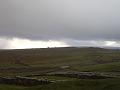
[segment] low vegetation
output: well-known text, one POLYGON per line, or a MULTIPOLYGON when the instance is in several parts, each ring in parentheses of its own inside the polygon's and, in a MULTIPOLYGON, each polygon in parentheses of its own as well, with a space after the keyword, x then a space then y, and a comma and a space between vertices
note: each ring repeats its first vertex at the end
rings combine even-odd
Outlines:
POLYGON ((67 48, 52 48, 40 49, 12 50, 0 50, 0 76, 3 77, 12 78, 17 76, 33 78, 40 79, 44 79, 52 81, 56 81, 56 82, 45 85, 31 86, 33 87, 15 85, 11 85, 7 84, 7 85, 1 83, 0 86, 0 90, 97 90, 119 90, 120 88, 119 83, 120 85, 120 50, 118 49, 113 49, 93 48, 91 47, 85 48, 65 47, 67 48), (113 77, 115 78, 97 79, 87 79, 89 78, 84 79, 71 77, 67 77, 52 75, 50 77, 50 74, 55 73, 61 73, 63 72, 74 72, 72 73, 79 72, 87 72, 98 73, 102 75, 106 75, 109 77, 113 77), (45 74, 49 74, 48 76, 45 74))

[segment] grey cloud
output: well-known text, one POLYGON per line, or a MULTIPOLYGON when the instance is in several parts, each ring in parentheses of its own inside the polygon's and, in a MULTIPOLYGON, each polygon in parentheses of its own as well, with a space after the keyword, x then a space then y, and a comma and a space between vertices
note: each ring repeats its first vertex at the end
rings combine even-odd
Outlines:
POLYGON ((57 39, 55 40, 67 38, 65 39, 85 40, 120 40, 120 9, 120 0, 0 0, 0 36, 15 37, 25 38, 36 39, 46 39, 44 40, 53 39, 57 39))

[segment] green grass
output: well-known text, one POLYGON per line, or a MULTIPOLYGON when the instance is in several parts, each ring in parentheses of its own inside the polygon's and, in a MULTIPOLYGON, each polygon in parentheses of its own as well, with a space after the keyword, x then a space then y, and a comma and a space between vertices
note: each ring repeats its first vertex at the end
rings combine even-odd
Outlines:
MULTIPOLYGON (((102 72, 112 73, 117 74, 115 73, 120 74, 120 50, 107 49, 95 48, 77 48, 72 47, 68 48, 54 48, 40 49, 12 50, 0 50, 0 76, 10 76, 8 77, 17 76, 21 76, 37 74, 42 74, 48 72, 57 71, 81 71, 102 72), (60 68, 63 66, 70 66, 69 68, 65 69, 60 68)), ((44 76, 35 78, 46 78, 49 80, 66 80, 63 82, 58 82, 47 85, 43 85, 31 87, 24 87, 12 85, 0 85, 0 90, 120 90, 120 79, 114 79, 94 80, 90 80, 88 79, 84 80, 80 80, 73 78, 64 77, 52 76, 44 76)))
POLYGON ((84 71, 97 72, 120 72, 120 62, 114 62, 114 63, 100 64, 87 66, 82 66, 84 67, 79 66, 79 65, 72 68, 73 70, 80 71, 84 71))
POLYGON ((50 70, 54 70, 54 68, 60 68, 61 66, 68 65, 72 68, 74 68, 77 70, 81 70, 102 71, 103 68, 103 71, 112 71, 112 68, 114 68, 120 69, 119 64, 109 65, 109 63, 116 63, 120 62, 120 50, 113 50, 97 48, 75 48, 69 47, 71 48, 56 48, 40 49, 16 50, 0 50, 0 75, 11 75, 11 73, 17 75, 15 74, 23 73, 23 75, 26 74, 35 73, 46 72, 50 70), (27 69, 26 70, 23 68, 27 67, 27 69), (87 68, 91 68, 92 69, 87 69, 87 68), (113 67, 111 68, 110 68, 111 66, 113 67), (102 67, 104 66, 105 68, 102 67), (92 68, 93 66, 93 70, 92 68), (95 66, 95 70, 94 68, 95 66))
POLYGON ((17 86, 13 85, 6 85, 0 84, 0 90, 24 90, 28 88, 28 87, 17 86))
POLYGON ((53 84, 48 85, 46 86, 42 86, 34 88, 30 88, 30 90, 119 90, 120 88, 119 84, 120 86, 120 80, 114 80, 116 79, 112 80, 86 80, 72 81, 62 82, 61 84, 61 82, 53 84))
POLYGON ((120 88, 120 79, 107 79, 105 80, 75 80, 71 81, 59 82, 50 84, 43 86, 25 87, 15 86, 4 85, 0 85, 0 90, 119 90, 120 88))

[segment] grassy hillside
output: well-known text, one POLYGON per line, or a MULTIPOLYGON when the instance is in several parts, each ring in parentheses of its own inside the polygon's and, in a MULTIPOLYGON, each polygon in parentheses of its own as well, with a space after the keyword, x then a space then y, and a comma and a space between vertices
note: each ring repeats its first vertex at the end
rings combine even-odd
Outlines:
POLYGON ((70 71, 89 72, 109 73, 116 76, 117 76, 117 78, 107 79, 103 79, 99 80, 95 79, 83 79, 85 80, 73 78, 68 77, 52 76, 35 76, 32 78, 45 78, 49 80, 57 80, 61 82, 54 83, 47 85, 44 86, 44 85, 29 87, 18 86, 12 85, 6 85, 0 84, 0 90, 97 90, 119 90, 120 88, 119 86, 120 82, 120 50, 114 49, 93 48, 79 48, 71 47, 67 47, 65 48, 55 48, 37 49, 33 49, 13 50, 0 50, 0 76, 4 76, 4 77, 8 76, 10 77, 17 76, 21 76, 42 74, 50 72, 63 72, 70 71))
MULTIPOLYGON (((72 70, 73 67, 78 68, 79 66, 79 70, 83 70, 80 68, 86 68, 87 71, 87 67, 95 67, 95 65, 100 65, 97 67, 104 66, 106 63, 106 66, 103 71, 109 71, 105 69, 106 68, 110 66, 112 62, 113 64, 114 62, 113 68, 119 68, 120 56, 120 51, 118 50, 103 49, 99 48, 49 48, 47 49, 37 49, 19 50, 0 50, 0 71, 5 72, 3 71, 9 69, 9 71, 14 72, 18 69, 20 71, 22 71, 22 68, 27 71, 31 71, 32 69, 35 71, 40 71, 48 69, 59 68, 62 66, 70 66, 72 70), (118 63, 116 63, 117 61, 118 63), (115 65, 117 64, 117 66, 115 65), (27 69, 24 69, 25 68, 27 69), (2 69, 4 70, 1 70, 2 69)), ((95 69, 94 71, 96 71, 95 69)))
POLYGON ((118 72, 120 68, 120 51, 118 50, 114 50, 98 48, 75 48, 69 47, 71 48, 56 48, 38 49, 18 50, 0 50, 0 73, 3 74, 11 74, 8 72, 18 73, 41 72, 45 72, 50 70, 59 69, 63 66, 69 66, 71 70, 84 71, 108 71, 116 71, 118 72))

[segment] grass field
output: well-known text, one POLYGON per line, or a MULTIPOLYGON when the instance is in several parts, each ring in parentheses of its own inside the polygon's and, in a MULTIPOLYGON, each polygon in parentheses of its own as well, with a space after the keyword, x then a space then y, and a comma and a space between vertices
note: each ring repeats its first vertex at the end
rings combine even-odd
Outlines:
POLYGON ((27 87, 11 85, 5 85, 1 84, 0 86, 0 90, 97 90, 119 90, 120 88, 120 78, 119 80, 120 74, 120 50, 114 49, 92 48, 94 47, 83 48, 67 47, 65 48, 52 48, 40 49, 12 50, 0 50, 0 76, 3 77, 24 76, 28 75, 41 74, 52 72, 66 71, 70 71, 89 72, 110 73, 111 73, 117 76, 117 78, 108 79, 96 80, 88 80, 90 79, 82 80, 73 78, 63 77, 51 76, 33 77, 36 78, 45 78, 51 80, 62 80, 59 82, 54 83, 47 85, 43 85, 31 87, 27 87))
POLYGON ((120 88, 120 79, 108 79, 106 80, 77 80, 69 81, 59 82, 43 86, 26 87, 23 87, 11 85, 0 85, 0 90, 119 90, 120 88))

